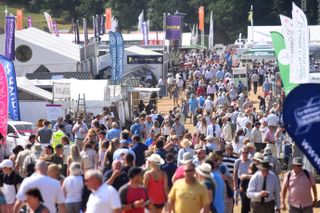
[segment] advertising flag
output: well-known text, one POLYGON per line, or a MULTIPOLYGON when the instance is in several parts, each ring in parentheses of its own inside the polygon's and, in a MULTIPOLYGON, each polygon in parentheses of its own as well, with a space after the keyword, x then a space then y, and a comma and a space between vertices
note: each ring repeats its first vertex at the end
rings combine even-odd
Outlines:
POLYGON ((124 41, 121 33, 119 32, 115 32, 116 40, 117 64, 117 71, 116 80, 117 82, 121 82, 124 71, 124 41))
POLYGON ((181 25, 182 19, 181 21, 181 16, 177 16, 171 15, 166 17, 166 39, 169 40, 180 40, 181 36, 181 25))
POLYGON ((85 18, 83 18, 83 27, 84 41, 84 45, 87 45, 89 43, 88 32, 87 22, 85 18))
POLYGON ((32 17, 30 16, 28 16, 28 28, 32 27, 32 17))
POLYGON ((208 48, 211 49, 214 47, 214 24, 213 17, 213 13, 211 10, 210 17, 210 21, 209 36, 209 40, 208 44, 209 42, 208 48))
POLYGON ((0 144, 5 144, 5 139, 7 135, 8 116, 8 88, 6 76, 4 68, 0 63, 0 133, 3 138, 4 138, 1 142, 0 140, 0 144))
POLYGON ((99 35, 104 35, 105 33, 105 20, 104 16, 100 15, 102 16, 98 16, 100 17, 100 23, 99 21, 100 27, 99 35))
POLYGON ((53 20, 53 28, 55 35, 59 37, 59 32, 57 24, 55 20, 53 20))
POLYGON ((100 15, 96 15, 96 19, 97 29, 97 37, 99 37, 101 29, 100 20, 101 22, 101 16, 100 15))
POLYGON ((22 30, 23 28, 23 10, 20 9, 16 11, 16 20, 17 18, 16 25, 16 29, 18 30, 22 30))
POLYGON ((44 14, 47 24, 48 28, 50 33, 54 33, 53 26, 53 22, 51 16, 46 12, 44 12, 44 14))
POLYGON ((144 45, 146 45, 147 46, 149 41, 148 40, 148 24, 145 20, 142 24, 143 33, 143 37, 144 45))
POLYGON ((251 8, 249 12, 248 13, 248 20, 250 23, 252 27, 253 25, 253 5, 251 5, 251 8))
POLYGON ((295 88, 299 84, 290 83, 289 79, 291 74, 290 69, 291 64, 290 63, 290 55, 288 49, 286 46, 284 37, 278 32, 271 32, 271 36, 276 55, 280 71, 281 80, 282 80, 284 86, 285 94, 288 95, 291 90, 295 88))
POLYGON ((7 16, 6 19, 6 23, 5 40, 5 57, 6 57, 11 60, 15 60, 15 17, 13 16, 7 16))
POLYGON ((306 16, 301 9, 292 2, 292 7, 293 31, 293 66, 292 71, 290 74, 290 83, 309 83, 309 46, 309 32, 307 20, 306 16))
POLYGON ((292 71, 293 65, 293 50, 294 46, 293 41, 293 35, 294 31, 293 26, 293 20, 290 18, 283 15, 280 15, 280 19, 282 28, 282 34, 284 38, 285 45, 287 52, 288 55, 290 59, 290 72, 294 72, 292 71))
POLYGON ((144 19, 144 12, 143 9, 138 18, 138 29, 141 33, 143 28, 142 27, 142 26, 144 19))
POLYGON ((112 12, 111 8, 106 8, 105 10, 105 14, 106 18, 105 25, 106 31, 110 31, 111 29, 112 12))
POLYGON ((116 84, 117 78, 117 43, 116 36, 114 32, 110 31, 109 33, 109 37, 110 55, 111 73, 111 80, 112 84, 116 84))
POLYGON ((14 65, 11 60, 8 59, 0 55, 0 63, 3 67, 6 74, 7 80, 8 90, 8 94, 9 114, 10 118, 15 121, 19 121, 21 120, 20 113, 19 101, 18 94, 17 84, 16 80, 16 76, 15 72, 14 65))
POLYGON ((200 6, 198 10, 199 27, 199 30, 203 31, 204 29, 204 7, 202 6, 200 6))

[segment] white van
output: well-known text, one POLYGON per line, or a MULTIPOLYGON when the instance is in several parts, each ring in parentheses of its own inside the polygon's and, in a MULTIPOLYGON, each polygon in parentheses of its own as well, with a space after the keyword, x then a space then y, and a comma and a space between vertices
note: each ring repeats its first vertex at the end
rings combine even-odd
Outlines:
POLYGON ((35 134, 35 127, 32 123, 23 121, 10 121, 9 119, 8 124, 7 135, 6 140, 5 151, 5 155, 8 156, 13 153, 12 152, 13 148, 17 146, 18 145, 25 147, 25 146, 28 141, 29 137, 31 134, 35 134))

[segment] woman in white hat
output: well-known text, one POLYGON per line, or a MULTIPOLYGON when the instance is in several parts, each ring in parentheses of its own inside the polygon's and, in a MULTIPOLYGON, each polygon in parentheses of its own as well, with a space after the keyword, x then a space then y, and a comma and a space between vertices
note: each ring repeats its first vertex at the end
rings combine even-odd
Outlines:
POLYGON ((151 156, 147 158, 148 163, 149 161, 150 170, 145 173, 143 182, 144 186, 147 190, 150 201, 154 206, 155 208, 155 212, 157 212, 161 213, 163 208, 165 205, 167 199, 168 191, 168 181, 166 173, 161 170, 160 167, 163 163, 164 165, 164 160, 157 154, 152 154, 151 156))
POLYGON ((209 197, 211 210, 212 213, 216 213, 217 212, 212 202, 214 201, 215 197, 215 193, 216 185, 211 175, 212 168, 210 164, 206 163, 203 163, 195 169, 197 174, 196 176, 199 182, 203 183, 206 186, 209 197))

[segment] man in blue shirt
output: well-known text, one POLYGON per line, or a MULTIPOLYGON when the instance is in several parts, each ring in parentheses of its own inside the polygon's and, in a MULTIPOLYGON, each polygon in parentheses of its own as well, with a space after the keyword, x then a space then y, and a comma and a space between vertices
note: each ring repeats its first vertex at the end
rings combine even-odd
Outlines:
POLYGON ((269 78, 266 78, 262 86, 263 92, 264 92, 264 96, 265 98, 268 94, 269 96, 269 93, 271 89, 271 85, 268 79, 269 78))
POLYGON ((112 126, 111 124, 112 128, 111 129, 107 131, 106 138, 110 141, 115 138, 121 139, 120 138, 121 131, 118 127, 118 124, 116 122, 112 122, 112 126))
POLYGON ((189 104, 189 111, 191 114, 191 119, 193 122, 193 118, 196 113, 197 108, 198 106, 198 102, 195 98, 195 96, 196 95, 192 94, 191 95, 188 102, 189 104))
POLYGON ((216 76, 217 80, 222 81, 220 80, 224 80, 224 71, 221 69, 220 69, 216 72, 216 76))
POLYGON ((139 118, 135 118, 134 122, 135 123, 131 125, 130 130, 131 134, 135 135, 134 134, 141 136, 139 137, 141 137, 145 136, 143 134, 143 130, 144 128, 142 124, 140 124, 140 120, 139 118))
POLYGON ((144 153, 147 149, 148 151, 148 146, 142 143, 139 135, 134 135, 133 134, 132 139, 134 146, 130 149, 135 153, 136 157, 135 165, 139 167, 145 164, 145 155, 144 153))

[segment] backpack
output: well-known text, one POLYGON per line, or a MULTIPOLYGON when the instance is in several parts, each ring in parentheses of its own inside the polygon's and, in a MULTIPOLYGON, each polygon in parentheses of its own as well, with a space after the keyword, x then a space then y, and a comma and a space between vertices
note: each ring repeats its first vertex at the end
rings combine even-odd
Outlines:
MULTIPOLYGON (((309 172, 305 169, 303 169, 304 174, 306 175, 310 182, 310 186, 311 184, 311 180, 309 172)), ((290 179, 292 171, 291 170, 288 174, 287 179, 287 185, 289 188, 290 179)))
POLYGON ((30 155, 27 160, 29 160, 29 163, 28 161, 25 169, 25 170, 27 174, 27 177, 30 177, 35 171, 34 166, 35 168, 36 158, 34 155, 30 155))

